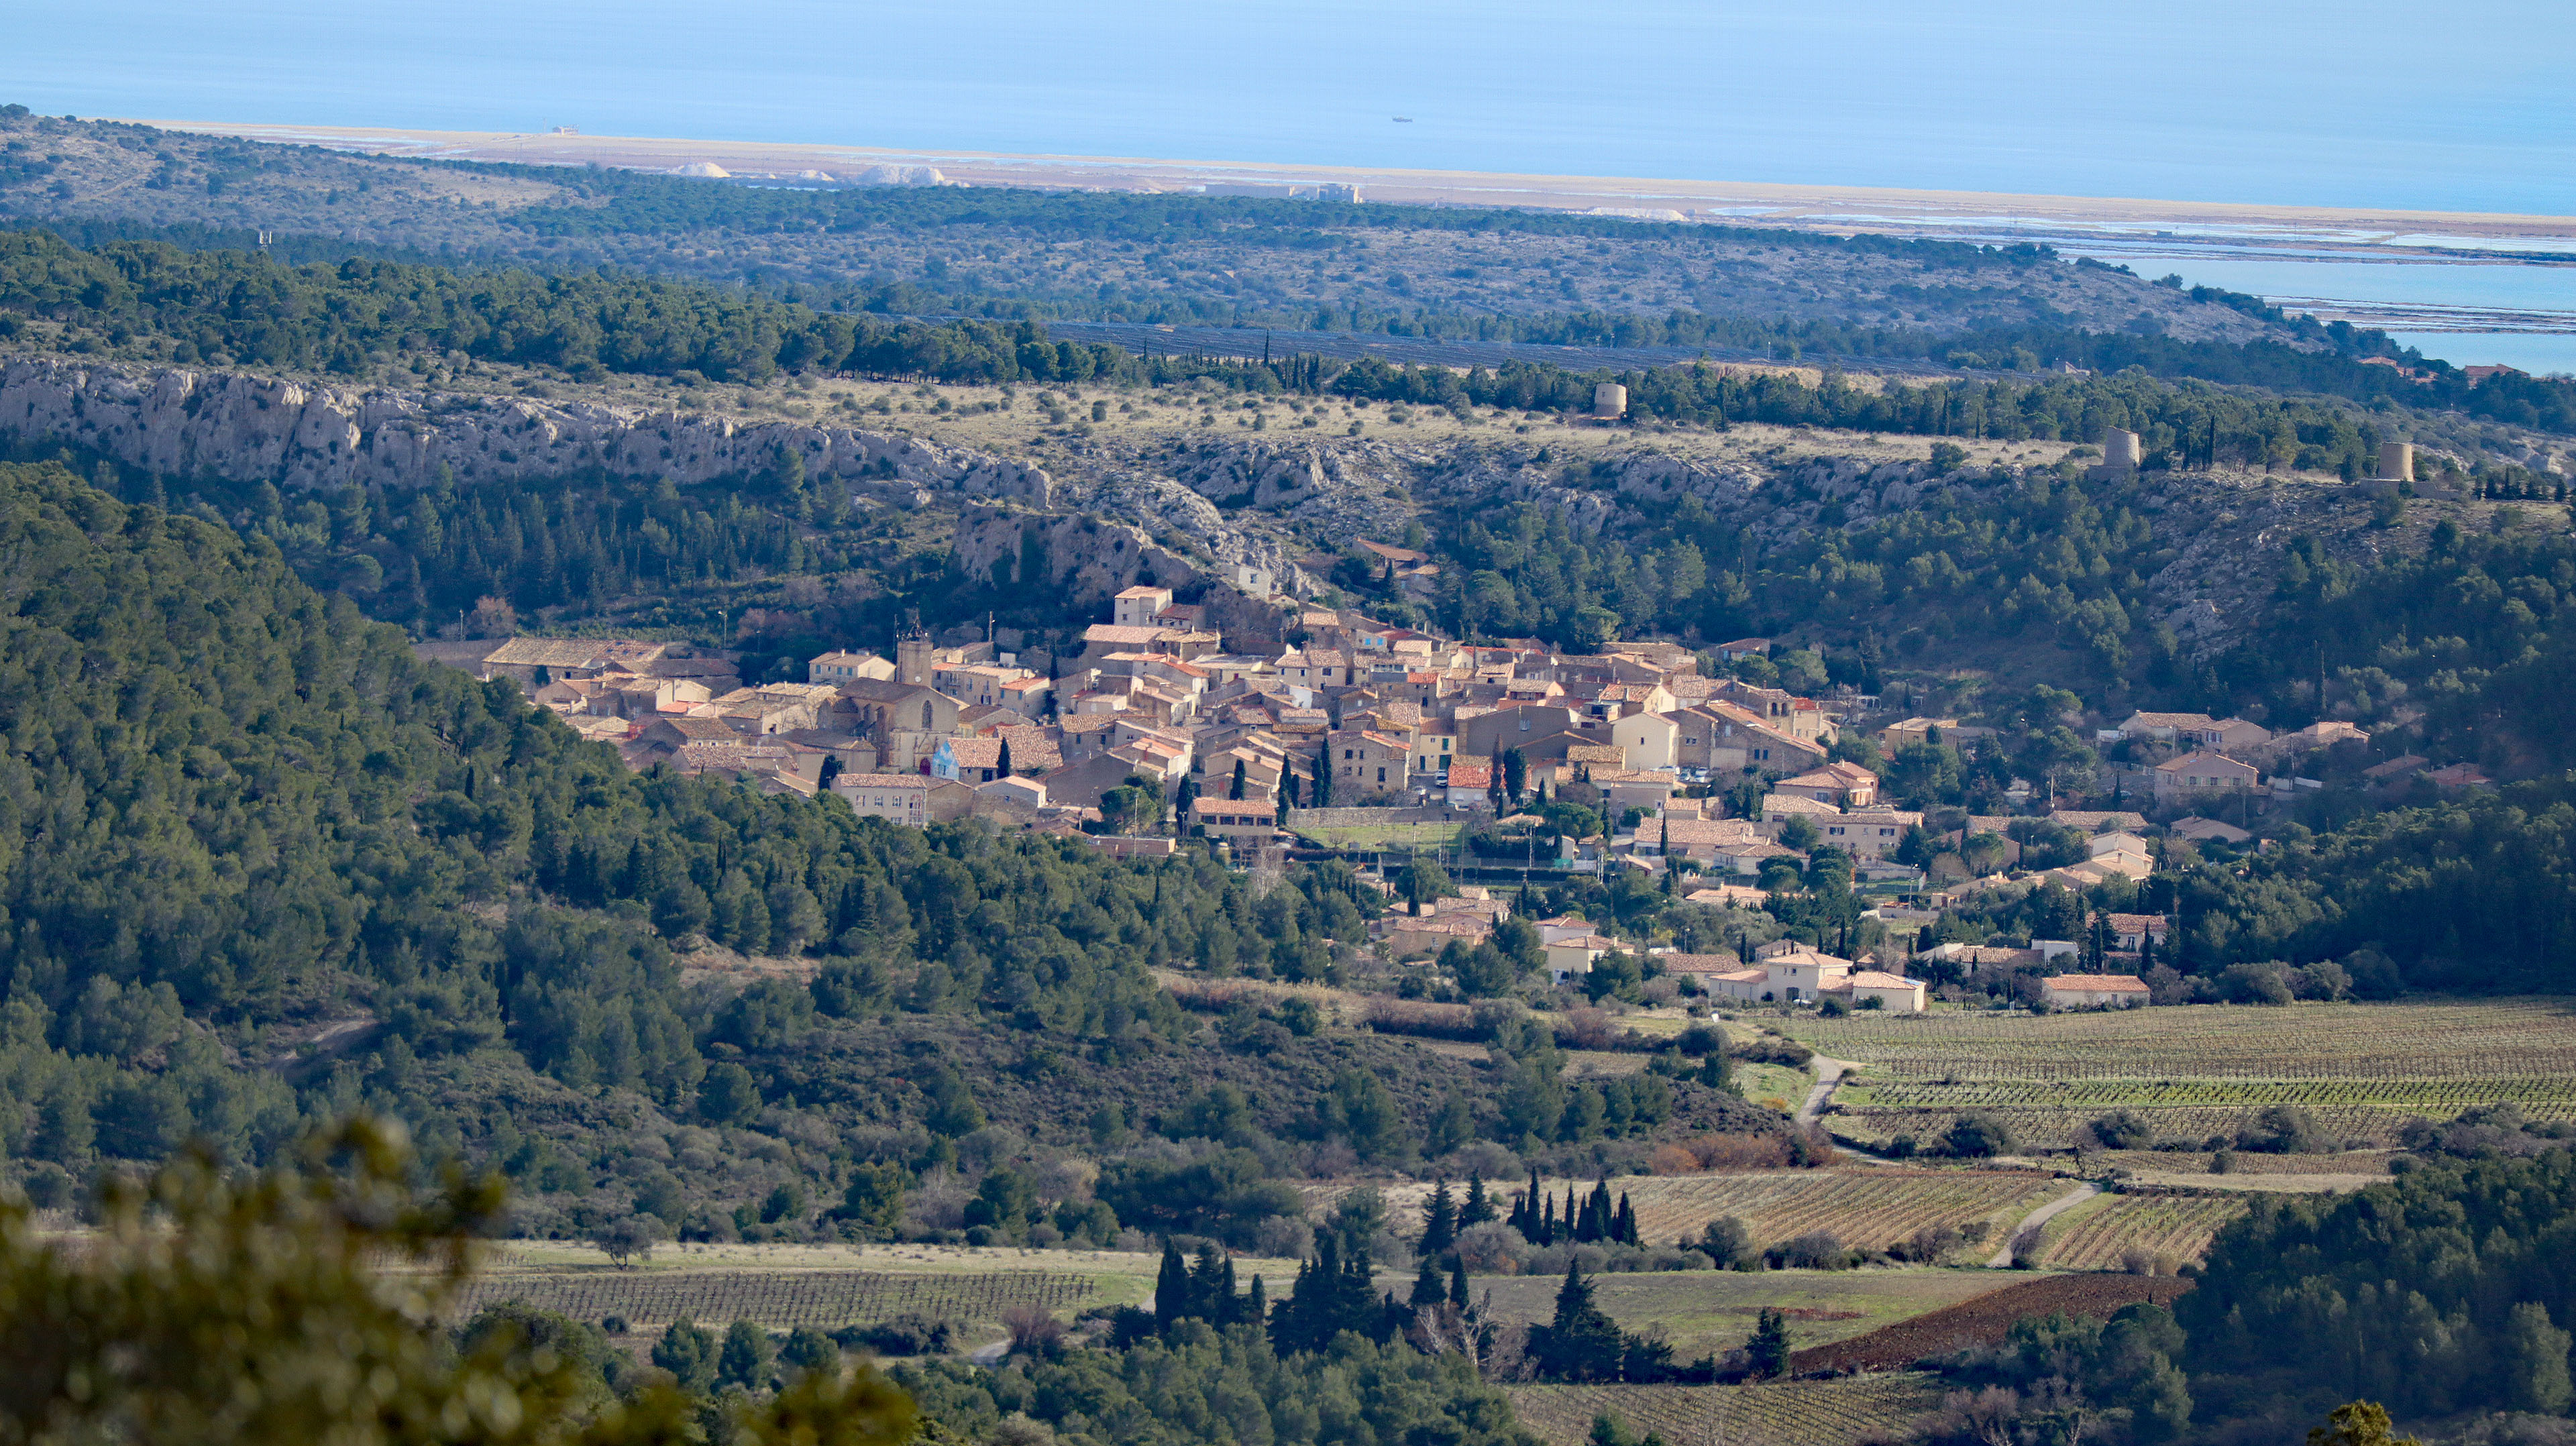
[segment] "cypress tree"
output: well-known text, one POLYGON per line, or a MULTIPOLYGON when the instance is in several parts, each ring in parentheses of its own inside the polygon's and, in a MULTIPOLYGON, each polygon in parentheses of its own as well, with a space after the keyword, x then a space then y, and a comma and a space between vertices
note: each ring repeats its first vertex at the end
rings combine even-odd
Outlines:
POLYGON ((1711 1051, 1705 1058, 1696 1080, 1704 1086, 1732 1093, 1735 1088, 1732 1065, 1721 1048, 1711 1051))
POLYGON ((1225 1323, 1232 1305, 1233 1287, 1231 1261, 1222 1255, 1213 1243, 1202 1243, 1189 1274, 1189 1304, 1187 1313, 1221 1324, 1225 1323))
POLYGON ((1532 1331, 1532 1352, 1544 1375, 1563 1380, 1615 1380, 1627 1342, 1623 1334, 1593 1302, 1592 1289, 1569 1262, 1566 1279, 1558 1294, 1553 1321, 1542 1331, 1532 1331))
POLYGON ((1175 1244, 1167 1236, 1154 1293, 1154 1306, 1158 1328, 1167 1329, 1175 1322, 1191 1313, 1192 1284, 1188 1267, 1175 1244))
POLYGON ((1424 1227, 1419 1248, 1421 1254, 1432 1256, 1444 1253, 1454 1244, 1458 1219, 1447 1182, 1441 1179, 1426 1206, 1424 1227))
POLYGON ((1317 1347, 1328 1346, 1333 1336, 1346 1329, 1380 1340, 1386 1339, 1380 1325, 1396 1314, 1394 1296, 1388 1291, 1381 1303, 1375 1290, 1369 1261, 1364 1251, 1357 1251, 1344 1264, 1340 1287, 1335 1293, 1336 1311, 1317 1347))
POLYGON ((1458 1225, 1461 1230, 1492 1221, 1495 1217, 1494 1209, 1480 1174, 1471 1174, 1468 1190, 1458 1216, 1458 1225))
POLYGON ((1633 1246, 1641 1244, 1636 1216, 1627 1193, 1623 1191, 1619 1198, 1616 1220, 1615 1236, 1619 1241, 1633 1246))
POLYGON ((1446 1299, 1446 1293, 1436 1261, 1426 1255, 1422 1261, 1407 1303, 1414 1309, 1435 1309, 1446 1299))
POLYGON ((1544 1212, 1538 1236, 1533 1237, 1535 1243, 1545 1244, 1554 1243, 1556 1235, 1556 1223, 1553 1196, 1548 1196, 1543 1207, 1544 1212))
POLYGON ((1448 1289, 1448 1302, 1463 1312, 1469 1307, 1469 1280, 1462 1258, 1453 1263, 1448 1289))
POLYGON ((1784 1313, 1767 1307, 1760 1311, 1755 1332, 1750 1336, 1745 1349, 1752 1374, 1759 1379, 1777 1376, 1786 1370, 1791 1350, 1784 1313))

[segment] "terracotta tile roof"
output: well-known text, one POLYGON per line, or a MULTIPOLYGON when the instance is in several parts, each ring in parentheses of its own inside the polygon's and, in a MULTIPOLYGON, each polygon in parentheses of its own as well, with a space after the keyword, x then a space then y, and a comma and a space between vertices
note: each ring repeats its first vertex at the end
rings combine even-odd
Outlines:
POLYGON ((2131 975, 2079 975, 2069 974, 2050 977, 2042 980, 2044 988, 2083 991, 2149 993, 2151 989, 2143 980, 2131 975))
POLYGON ((1031 724, 1001 728, 999 737, 1010 742, 1014 769, 1042 768, 1051 771, 1061 766, 1060 749, 1042 728, 1031 724))
POLYGON ((2132 811, 2093 811, 2055 810, 2047 816, 2050 823, 2091 833, 2098 833, 2111 826, 2130 832, 2141 830, 2147 825, 2143 815, 2132 811))
POLYGON ((1000 739, 992 738, 953 738, 944 741, 959 768, 991 769, 999 766, 1000 739))
POLYGON ((903 773, 844 773, 835 780, 836 788, 885 789, 890 788, 926 788, 932 780, 923 775, 903 773))

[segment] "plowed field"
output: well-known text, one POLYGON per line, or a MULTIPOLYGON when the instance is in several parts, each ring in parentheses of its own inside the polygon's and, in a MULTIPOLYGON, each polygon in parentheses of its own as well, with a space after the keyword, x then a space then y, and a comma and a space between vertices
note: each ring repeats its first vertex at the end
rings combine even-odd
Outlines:
POLYGON ((1793 1373, 1832 1370, 1892 1370, 1977 1345, 1989 1345, 2002 1341, 2018 1318, 2056 1313, 2106 1317, 2125 1305, 2149 1299, 2165 1305, 2192 1287, 2192 1282, 2171 1277, 2088 1273, 2040 1277, 1862 1335, 1794 1353, 1790 1361, 1793 1373))

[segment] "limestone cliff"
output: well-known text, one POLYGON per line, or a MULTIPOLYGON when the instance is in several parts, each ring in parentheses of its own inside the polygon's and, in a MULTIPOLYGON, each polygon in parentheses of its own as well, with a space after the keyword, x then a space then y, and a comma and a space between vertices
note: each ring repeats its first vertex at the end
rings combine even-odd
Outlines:
POLYGON ((1310 590, 1313 584, 1281 555, 1275 539, 1232 532, 1233 554, 1215 558, 1178 551, 1159 543, 1138 527, 1096 516, 1039 513, 979 503, 963 509, 950 542, 959 565, 972 576, 988 577, 1005 568, 1012 579, 1033 554, 1044 561, 1045 579, 1077 612, 1095 612, 1121 589, 1143 582, 1176 588, 1208 608, 1210 624, 1231 640, 1279 640, 1286 632, 1288 598, 1246 581, 1235 570, 1240 564, 1264 569, 1272 587, 1284 586, 1292 592, 1310 590))
POLYGON ((283 487, 419 486, 446 466, 463 482, 532 480, 592 466, 622 477, 670 477, 684 485, 743 475, 772 466, 782 449, 802 457, 808 477, 837 479, 859 490, 924 490, 1046 506, 1051 486, 1047 472, 1020 462, 904 436, 782 422, 744 425, 720 416, 381 388, 335 388, 255 375, 22 357, 0 362, 0 436, 78 445, 174 479, 210 476, 236 482, 271 481, 283 487))

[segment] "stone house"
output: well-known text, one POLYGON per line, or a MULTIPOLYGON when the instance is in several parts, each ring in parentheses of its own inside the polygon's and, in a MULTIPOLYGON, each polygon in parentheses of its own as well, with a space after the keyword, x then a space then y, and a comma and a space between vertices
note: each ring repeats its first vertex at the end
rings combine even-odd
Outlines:
POLYGON ((1204 795, 1192 801, 1190 823, 1197 831, 1209 837, 1240 843, 1267 843, 1277 832, 1277 804, 1271 800, 1249 798, 1234 800, 1204 795))
POLYGON ((2158 765, 2152 772, 2154 794, 2159 806, 2212 795, 2225 796, 2254 788, 2261 774, 2254 767, 2217 753, 2197 752, 2179 756, 2158 765))
POLYGON ((1405 741, 1369 730, 1345 730, 1331 734, 1326 741, 1334 773, 1334 797, 1337 803, 1373 793, 1401 791, 1407 784, 1410 750, 1405 741))
POLYGON ((2123 1008, 2144 1006, 2151 1002, 2151 990, 2142 980, 2130 975, 2070 975, 2049 976, 2041 981, 2043 996, 2048 1003, 2058 1008, 2123 1008))
POLYGON ((831 792, 848 802, 861 817, 874 817, 911 827, 925 827, 930 820, 927 803, 930 780, 919 774, 883 773, 844 773, 834 781, 831 792))

